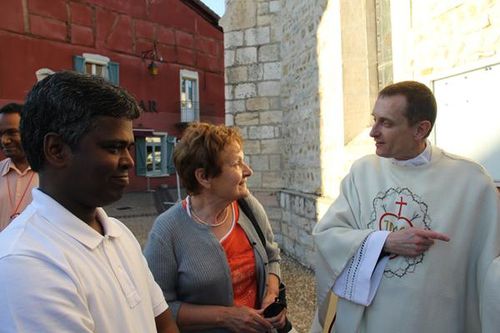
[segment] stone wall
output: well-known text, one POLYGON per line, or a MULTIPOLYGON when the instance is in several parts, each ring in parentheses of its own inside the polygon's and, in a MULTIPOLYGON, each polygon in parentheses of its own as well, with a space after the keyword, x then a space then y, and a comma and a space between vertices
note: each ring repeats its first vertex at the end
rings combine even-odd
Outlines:
POLYGON ((283 111, 281 105, 281 55, 280 51, 281 29, 280 15, 281 1, 275 0, 252 0, 248 1, 230 0, 226 2, 226 12, 219 22, 225 33, 225 50, 226 116, 226 125, 238 125, 245 140, 244 147, 245 157, 254 171, 253 176, 249 178, 248 185, 264 206, 277 237, 278 242, 282 244, 281 233, 282 212, 279 206, 277 193, 283 188, 283 150, 283 111))
POLYGON ((412 2, 412 16, 411 35, 413 39, 412 47, 408 50, 408 63, 411 67, 415 77, 425 77, 451 71, 449 69, 464 67, 489 58, 499 57, 500 49, 500 2, 492 0, 444 0, 442 1, 433 1, 429 3, 412 2))
POLYGON ((375 0, 342 0, 340 4, 340 25, 342 40, 341 46, 342 52, 343 75, 344 123, 344 143, 348 143, 371 123, 371 111, 378 92, 377 76, 377 66, 378 62, 377 51, 375 8, 375 0))
POLYGON ((394 76, 395 81, 414 78, 428 83, 434 78, 455 73, 461 69, 471 69, 478 65, 490 62, 498 62, 500 54, 500 0, 453 0, 431 1, 403 1, 391 0, 392 21, 394 76), (404 14, 395 16, 395 12, 404 14))
POLYGON ((313 244, 311 234, 312 228, 317 221, 316 202, 318 196, 321 192, 320 131, 319 75, 317 57, 317 30, 325 4, 325 0, 312 0, 308 1, 294 0, 288 0, 284 2, 281 12, 282 32, 281 48, 282 60, 281 100, 283 111, 283 175, 284 189, 279 192, 279 201, 283 216, 280 227, 282 236, 282 249, 308 266, 312 265, 313 244))
POLYGON ((246 157, 255 172, 248 182, 253 189, 265 190, 280 189, 283 185, 281 178, 282 162, 281 154, 282 122, 282 113, 280 101, 280 86, 281 68, 279 43, 280 37, 279 18, 276 14, 280 8, 280 1, 240 1, 236 0, 227 2, 226 15, 219 21, 225 30, 226 102, 226 124, 236 125, 240 128, 245 140, 245 151, 246 157))
POLYGON ((282 210, 281 233, 281 246, 286 253, 290 254, 305 266, 312 267, 314 251, 312 235, 312 230, 317 221, 317 196, 303 193, 284 190, 280 192, 280 206, 282 210))
POLYGON ((316 62, 316 44, 315 34, 323 0, 319 1, 269 1, 265 0, 243 1, 233 0, 226 3, 226 13, 220 22, 225 31, 226 101, 226 123, 235 125, 240 128, 245 139, 245 155, 255 173, 249 180, 249 186, 265 207, 279 242, 283 250, 311 266, 312 249, 311 226, 316 223, 315 194, 320 189, 318 74, 316 62))
POLYGON ((317 56, 317 43, 316 32, 321 17, 324 0, 312 0, 308 1, 296 0, 287 0, 282 8, 281 17, 283 24, 283 36, 281 44, 282 62, 283 67, 282 86, 283 127, 284 183, 285 188, 293 191, 319 194, 321 190, 320 167, 320 151, 319 128, 320 124, 319 83, 317 56))
POLYGON ((377 53, 378 85, 379 89, 393 83, 392 42, 391 14, 390 7, 390 0, 376 0, 376 15, 378 19, 376 20, 377 42, 377 53))

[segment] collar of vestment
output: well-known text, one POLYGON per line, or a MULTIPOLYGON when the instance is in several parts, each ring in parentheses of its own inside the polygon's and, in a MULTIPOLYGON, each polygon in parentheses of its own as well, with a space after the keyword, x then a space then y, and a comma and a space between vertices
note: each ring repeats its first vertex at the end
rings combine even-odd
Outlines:
POLYGON ((432 149, 431 144, 427 139, 426 143, 426 147, 422 153, 415 157, 411 159, 407 160, 397 160, 393 158, 391 158, 391 162, 395 165, 406 167, 404 166, 421 166, 430 163, 432 155, 432 149))
POLYGON ((99 233, 73 214, 63 206, 51 197, 38 189, 33 189, 32 194, 33 199, 32 204, 36 209, 38 214, 42 216, 46 221, 87 247, 94 250, 106 238, 120 237, 122 230, 115 220, 108 217, 104 210, 99 207, 96 210, 96 217, 103 227, 104 232, 104 236, 99 233))

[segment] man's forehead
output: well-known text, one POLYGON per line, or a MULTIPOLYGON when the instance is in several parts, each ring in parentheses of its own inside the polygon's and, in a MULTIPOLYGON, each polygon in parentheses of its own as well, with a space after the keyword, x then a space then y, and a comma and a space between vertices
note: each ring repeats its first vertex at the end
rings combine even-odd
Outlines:
POLYGON ((128 141, 133 140, 132 120, 125 118, 118 118, 107 116, 99 116, 92 119, 92 124, 90 130, 87 134, 92 134, 102 138, 119 137, 124 139, 128 141))
POLYGON ((403 116, 406 109, 407 104, 406 97, 402 95, 392 95, 390 96, 380 96, 377 100, 374 107, 372 114, 375 114, 381 112, 386 112, 390 111, 391 112, 400 111, 403 116))
POLYGON ((18 113, 0 113, 0 126, 7 128, 8 127, 13 127, 18 128, 20 123, 20 114, 18 113))

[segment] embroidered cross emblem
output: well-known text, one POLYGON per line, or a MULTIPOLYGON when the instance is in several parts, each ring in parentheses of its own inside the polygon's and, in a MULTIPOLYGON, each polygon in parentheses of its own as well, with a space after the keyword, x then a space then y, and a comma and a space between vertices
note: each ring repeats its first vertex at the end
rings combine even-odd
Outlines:
MULTIPOLYGON (((428 214, 428 206, 420 197, 407 188, 390 188, 384 192, 379 192, 373 200, 371 219, 367 226, 376 230, 385 230, 393 232, 411 227, 417 227, 430 230, 430 218, 428 214)), ((418 264, 422 262, 424 255, 413 257, 405 257, 394 255, 389 262, 384 273, 385 277, 402 277, 409 273, 413 272, 418 264)))
POLYGON ((413 225, 410 219, 402 215, 403 206, 407 206, 409 204, 405 201, 403 201, 403 197, 401 195, 399 201, 395 201, 394 203, 399 206, 399 210, 397 215, 391 212, 386 212, 380 217, 379 222, 379 230, 397 231, 408 227, 412 227, 413 225))
POLYGON ((402 208, 402 207, 407 205, 407 203, 403 201, 403 197, 400 197, 400 201, 397 201, 396 204, 400 206, 398 214, 398 218, 399 217, 401 216, 402 208))

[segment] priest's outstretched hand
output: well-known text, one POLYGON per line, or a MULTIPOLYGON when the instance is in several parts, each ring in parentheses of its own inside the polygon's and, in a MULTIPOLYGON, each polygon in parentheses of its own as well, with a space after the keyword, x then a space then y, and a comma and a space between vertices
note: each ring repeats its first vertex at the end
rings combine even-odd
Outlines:
POLYGON ((439 240, 447 242, 451 239, 447 235, 433 231, 412 227, 392 232, 389 234, 385 242, 383 250, 388 253, 393 254, 412 257, 417 256, 427 251, 434 244, 434 240, 439 240))

